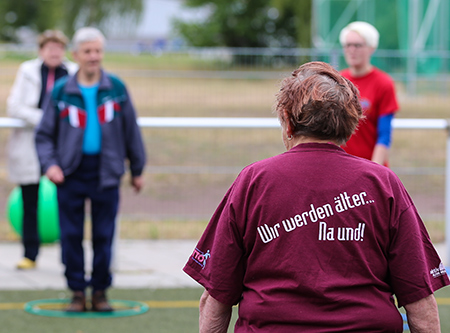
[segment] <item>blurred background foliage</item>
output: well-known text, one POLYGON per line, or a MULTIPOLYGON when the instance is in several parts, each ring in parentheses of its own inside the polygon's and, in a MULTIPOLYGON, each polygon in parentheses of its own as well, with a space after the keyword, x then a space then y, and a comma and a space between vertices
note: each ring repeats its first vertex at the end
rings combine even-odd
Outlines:
POLYGON ((311 0, 185 0, 185 6, 189 8, 206 8, 210 14, 203 22, 186 22, 182 20, 175 20, 174 25, 176 31, 186 40, 189 45, 200 47, 212 46, 243 47, 310 47, 311 43, 311 0))
MULTIPOLYGON (((184 6, 191 9, 206 8, 210 14, 204 21, 192 22, 186 22, 180 19, 173 21, 175 33, 179 34, 190 46, 207 47, 221 46, 236 47, 311 47, 311 0, 185 0, 184 6)), ((144 7, 143 0, 0 0, 0 40, 7 41, 16 41, 16 30, 25 26, 38 33, 47 29, 60 28, 70 37, 77 28, 89 25, 101 28, 108 24, 120 24, 131 25, 137 23, 144 7)))
POLYGON ((29 28, 36 32, 41 32, 47 29, 52 29, 57 28, 61 29, 70 37, 76 29, 83 26, 96 26, 100 28, 107 23, 111 24, 110 18, 115 18, 122 23, 127 20, 130 25, 137 21, 143 9, 143 0, 31 0, 0 0, 0 39, 6 41, 16 41, 16 30, 23 27, 29 28))

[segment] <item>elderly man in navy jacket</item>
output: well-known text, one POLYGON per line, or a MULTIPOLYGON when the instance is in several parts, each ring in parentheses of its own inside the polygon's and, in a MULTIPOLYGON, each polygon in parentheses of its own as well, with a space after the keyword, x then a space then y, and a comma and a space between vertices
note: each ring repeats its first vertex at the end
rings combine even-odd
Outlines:
POLYGON ((68 77, 57 82, 36 133, 36 144, 42 171, 57 187, 61 236, 62 259, 66 268, 65 274, 69 288, 73 291, 73 298, 66 311, 77 312, 86 311, 85 289, 92 286, 92 311, 113 311, 106 297, 106 290, 111 284, 112 278, 110 270, 111 250, 119 201, 119 186, 121 177, 125 171, 125 159, 129 161, 132 185, 138 193, 143 185, 142 171, 145 165, 145 152, 140 132, 136 120, 136 114, 124 83, 116 77, 102 70, 101 65, 103 56, 104 38, 101 32, 94 28, 81 28, 73 36, 73 56, 79 66, 79 71, 73 76, 68 77), (92 243, 94 255, 91 278, 86 280, 84 268, 84 255, 82 246, 85 214, 84 207, 86 199, 91 201, 92 243))

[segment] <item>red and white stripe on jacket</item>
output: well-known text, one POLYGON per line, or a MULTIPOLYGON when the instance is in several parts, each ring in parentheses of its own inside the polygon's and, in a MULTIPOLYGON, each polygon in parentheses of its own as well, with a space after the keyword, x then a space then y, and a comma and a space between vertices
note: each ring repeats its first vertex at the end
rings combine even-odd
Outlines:
POLYGON ((86 111, 79 108, 73 105, 69 105, 69 106, 63 109, 60 114, 60 118, 64 119, 68 117, 69 123, 70 123, 72 127, 81 128, 85 128, 86 125, 87 115, 86 111))
POLYGON ((113 120, 114 118, 115 112, 119 112, 121 110, 120 105, 120 104, 112 100, 110 100, 105 103, 99 106, 97 110, 98 117, 100 124, 107 123, 113 120))
MULTIPOLYGON (((86 111, 73 105, 69 105, 62 110, 60 114, 61 119, 68 118, 69 122, 72 127, 79 128, 86 128, 87 113, 86 111)), ((97 108, 98 119, 100 124, 107 123, 113 120, 116 112, 120 112, 121 108, 119 103, 110 100, 105 103, 101 105, 97 108)))

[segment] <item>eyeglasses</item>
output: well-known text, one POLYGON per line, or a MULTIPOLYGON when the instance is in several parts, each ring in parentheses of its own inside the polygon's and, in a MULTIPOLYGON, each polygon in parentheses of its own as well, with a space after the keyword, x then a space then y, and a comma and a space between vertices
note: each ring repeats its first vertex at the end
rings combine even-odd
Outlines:
POLYGON ((356 49, 360 49, 365 46, 367 45, 363 43, 346 43, 348 44, 344 44, 343 47, 347 49, 347 48, 354 47, 356 49))

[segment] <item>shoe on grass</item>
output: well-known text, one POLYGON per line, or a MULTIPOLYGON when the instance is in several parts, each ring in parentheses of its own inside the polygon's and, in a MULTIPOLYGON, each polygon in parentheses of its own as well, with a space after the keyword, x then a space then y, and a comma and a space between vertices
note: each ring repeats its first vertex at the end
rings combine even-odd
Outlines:
POLYGON ((101 312, 109 312, 113 311, 113 309, 109 303, 107 299, 105 291, 102 290, 98 290, 93 293, 91 301, 92 307, 92 311, 101 312))
POLYGON ((83 291, 74 291, 73 296, 71 302, 67 308, 66 307, 65 311, 70 312, 82 312, 86 311, 86 302, 85 295, 83 291))
POLYGON ((17 269, 21 270, 25 270, 34 269, 36 266, 36 262, 28 258, 25 257, 21 259, 16 266, 17 269))

